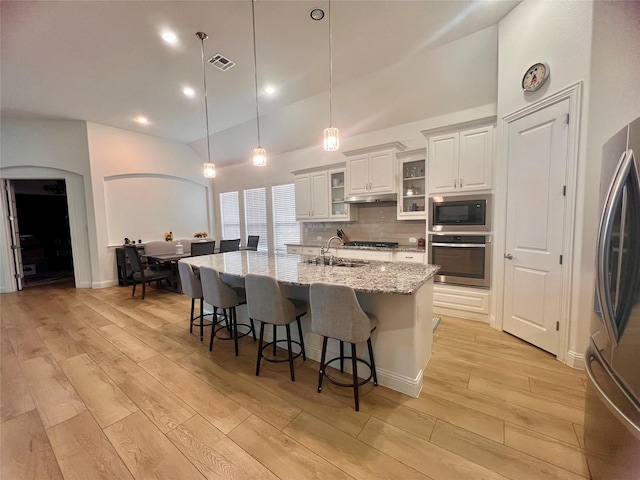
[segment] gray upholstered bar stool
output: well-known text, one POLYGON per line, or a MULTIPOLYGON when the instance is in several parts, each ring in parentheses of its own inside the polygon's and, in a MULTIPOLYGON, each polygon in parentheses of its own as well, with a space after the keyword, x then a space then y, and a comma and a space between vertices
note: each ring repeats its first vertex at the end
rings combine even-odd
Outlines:
POLYGON ((256 337, 253 321, 250 318, 250 325, 242 324, 237 323, 236 307, 246 303, 246 294, 244 289, 240 288, 232 287, 221 280, 219 273, 215 269, 208 267, 200 267, 200 277, 202 285, 203 295, 205 301, 214 307, 213 318, 217 318, 217 309, 222 309, 226 325, 216 326, 212 327, 209 350, 212 352, 214 337, 224 340, 234 340, 235 348, 235 355, 238 356, 238 339, 252 333, 255 341, 256 337), (238 325, 247 329, 247 330, 238 334, 238 325), (227 336, 217 335, 224 330, 228 332, 227 336))
POLYGON ((307 305, 305 301, 287 298, 282 292, 278 283, 274 278, 265 275, 249 274, 245 276, 245 285, 247 296, 247 307, 249 318, 261 321, 256 367, 256 376, 258 376, 262 359, 272 362, 289 362, 291 380, 295 382, 293 360, 301 355, 306 361, 306 355, 300 318, 307 313, 307 305), (277 358, 277 343, 286 341, 284 340, 277 341, 276 326, 285 326, 286 332, 286 339, 288 354, 287 358, 277 358), (273 324, 273 341, 263 346, 264 330, 265 324, 273 324), (290 323, 297 322, 299 341, 291 341, 290 323), (292 351, 292 344, 297 344, 301 350, 294 355, 292 351), (272 356, 267 356, 263 353, 271 346, 272 348, 272 356))
POLYGON ((194 325, 200 327, 200 340, 203 341, 204 329, 205 326, 210 326, 212 322, 206 322, 204 317, 212 314, 204 314, 203 307, 203 292, 200 278, 196 276, 191 265, 180 261, 178 263, 178 269, 183 293, 191 297, 190 324, 190 333, 192 333, 194 325), (199 312, 198 316, 194 316, 195 299, 199 299, 199 312))
POLYGON ((374 385, 378 386, 374 358, 371 341, 371 333, 376 329, 377 323, 376 317, 363 311, 353 289, 347 286, 316 282, 310 285, 311 325, 312 331, 323 336, 323 342, 317 392, 321 393, 323 380, 325 376, 329 382, 342 387, 352 387, 354 392, 355 410, 359 412, 359 388, 373 378, 374 385), (326 371, 327 366, 340 359, 342 371, 342 363, 345 358, 352 360, 352 383, 341 383, 330 377, 326 371), (328 337, 341 341, 340 356, 326 361, 327 343, 328 337), (356 344, 366 342, 368 347, 370 363, 357 357, 356 344), (366 379, 360 380, 358 376, 357 362, 363 363, 369 367, 370 373, 366 379), (351 344, 351 356, 345 357, 342 346, 344 341, 351 344))

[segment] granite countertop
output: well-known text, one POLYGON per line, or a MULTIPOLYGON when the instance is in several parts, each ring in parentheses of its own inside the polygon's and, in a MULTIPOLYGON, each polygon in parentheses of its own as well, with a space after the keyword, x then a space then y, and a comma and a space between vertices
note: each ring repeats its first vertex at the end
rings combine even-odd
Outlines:
POLYGON ((369 262, 358 267, 328 266, 303 263, 304 255, 281 253, 270 253, 255 251, 237 251, 219 254, 191 257, 180 260, 195 267, 208 266, 231 276, 242 277, 249 273, 268 275, 274 277, 281 283, 298 286, 308 286, 313 282, 319 281, 351 286, 356 292, 373 293, 384 293, 408 295, 413 294, 422 285, 435 275, 439 267, 434 265, 384 262, 369 262))
MULTIPOLYGON (((397 251, 402 252, 426 252, 426 247, 409 246, 399 245, 396 247, 386 247, 364 246, 351 246, 331 244, 331 249, 335 248, 344 249, 362 250, 377 251, 389 251, 393 252, 397 251)), ((305 244, 286 244, 291 246, 312 247, 319 248, 326 245, 324 244, 314 244, 309 243, 305 244)))

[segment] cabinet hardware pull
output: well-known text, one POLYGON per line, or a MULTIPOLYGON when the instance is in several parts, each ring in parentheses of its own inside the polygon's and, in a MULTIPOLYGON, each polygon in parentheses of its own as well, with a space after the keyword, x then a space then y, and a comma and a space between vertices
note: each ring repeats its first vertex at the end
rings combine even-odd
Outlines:
POLYGON ((457 186, 457 181, 458 180, 454 179, 454 188, 458 187, 457 186))
POLYGON ((463 186, 463 179, 460 179, 459 184, 460 188, 464 187, 463 186))

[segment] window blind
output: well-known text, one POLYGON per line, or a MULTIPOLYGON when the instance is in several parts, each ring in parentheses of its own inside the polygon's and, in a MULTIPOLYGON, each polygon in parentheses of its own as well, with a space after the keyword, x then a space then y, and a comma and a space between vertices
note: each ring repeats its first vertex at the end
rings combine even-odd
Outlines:
POLYGON ((273 205, 274 244, 276 251, 286 251, 286 244, 296 244, 300 243, 300 224, 296 221, 295 202, 295 186, 292 184, 279 185, 272 187, 273 205))
POLYGON ((238 191, 220 193, 220 207, 221 213, 222 235, 222 239, 233 239, 240 238, 240 227, 239 202, 238 191))
POLYGON ((268 234, 266 198, 266 192, 264 187, 244 191, 246 232, 247 236, 252 235, 259 235, 260 237, 258 248, 261 251, 268 251, 268 234))

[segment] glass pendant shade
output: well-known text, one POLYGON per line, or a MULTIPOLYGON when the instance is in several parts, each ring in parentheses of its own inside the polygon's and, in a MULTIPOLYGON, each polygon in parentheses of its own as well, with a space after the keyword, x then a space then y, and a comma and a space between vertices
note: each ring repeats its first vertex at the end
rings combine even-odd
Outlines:
POLYGON ((263 148, 260 147, 253 149, 253 165, 256 166, 265 166, 266 164, 266 150, 263 148))
POLYGON ((323 143, 325 151, 337 151, 339 148, 339 132, 338 128, 330 127, 324 129, 324 138, 323 143))
POLYGON ((204 177, 207 178, 215 178, 216 174, 215 168, 215 164, 211 163, 204 163, 204 177))

